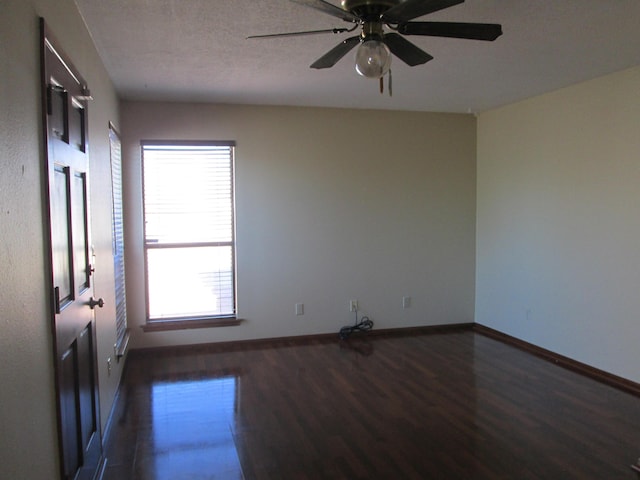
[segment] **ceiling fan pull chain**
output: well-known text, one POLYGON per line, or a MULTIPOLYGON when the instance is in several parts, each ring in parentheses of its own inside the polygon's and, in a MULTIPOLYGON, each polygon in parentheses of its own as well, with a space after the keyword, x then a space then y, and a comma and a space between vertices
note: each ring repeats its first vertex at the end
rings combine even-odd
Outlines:
POLYGON ((380 94, 383 94, 384 90, 384 79, 382 75, 379 79, 379 86, 380 94))
POLYGON ((391 69, 389 69, 388 76, 388 88, 389 96, 392 97, 392 73, 391 69))

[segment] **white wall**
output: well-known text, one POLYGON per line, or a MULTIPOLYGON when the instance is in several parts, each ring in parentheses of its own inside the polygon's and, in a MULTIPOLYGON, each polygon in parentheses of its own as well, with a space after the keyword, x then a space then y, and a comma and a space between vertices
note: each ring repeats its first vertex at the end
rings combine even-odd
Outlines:
POLYGON ((542 347, 636 382, 640 381, 640 324, 640 68, 634 68, 482 114, 478 121, 478 163, 476 321, 542 347))
POLYGON ((118 107, 115 92, 72 0, 2 0, 0 11, 0 84, 4 90, 0 98, 0 338, 0 478, 13 479, 24 478, 49 480, 59 476, 52 346, 46 277, 41 178, 43 155, 41 120, 39 17, 43 16, 61 45, 88 82, 95 99, 89 106, 90 178, 92 189, 92 223, 98 263, 95 279, 95 293, 105 299, 107 306, 97 313, 101 411, 103 426, 109 413, 122 365, 115 365, 110 377, 106 371, 106 357, 113 354, 113 344, 115 339, 113 277, 111 261, 111 214, 110 203, 108 121, 118 122, 118 107))
POLYGON ((354 319, 348 310, 348 299, 359 299, 361 311, 375 322, 376 328, 393 328, 473 321, 474 298, 475 192, 475 117, 467 115, 386 112, 304 108, 251 107, 127 102, 122 105, 125 212, 129 323, 132 327, 134 348, 336 332, 354 319), (239 316, 247 320, 241 326, 144 334, 139 327, 145 322, 141 208, 140 139, 200 139, 236 141, 238 299, 239 316), (294 303, 305 303, 304 316, 294 316, 294 303), (402 310, 402 295, 412 296, 411 308, 402 310))

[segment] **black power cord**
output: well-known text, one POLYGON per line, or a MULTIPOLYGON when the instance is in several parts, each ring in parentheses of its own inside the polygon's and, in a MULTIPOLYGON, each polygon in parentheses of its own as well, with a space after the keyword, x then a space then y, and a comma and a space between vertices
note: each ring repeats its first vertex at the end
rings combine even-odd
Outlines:
POLYGON ((345 326, 340 329, 339 334, 340 339, 344 340, 348 338, 352 333, 357 332, 367 332, 373 328, 373 321, 365 316, 358 322, 358 313, 355 309, 355 314, 356 320, 354 326, 345 326))

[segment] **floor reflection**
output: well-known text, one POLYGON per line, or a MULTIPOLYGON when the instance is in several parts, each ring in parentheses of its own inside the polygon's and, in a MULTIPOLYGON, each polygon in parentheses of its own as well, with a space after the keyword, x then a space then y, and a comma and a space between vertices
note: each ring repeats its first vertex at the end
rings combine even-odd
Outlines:
POLYGON ((242 470, 234 443, 232 432, 237 405, 238 380, 235 376, 191 381, 163 382, 153 384, 150 391, 151 401, 149 442, 140 446, 136 456, 141 460, 145 458, 150 461, 139 463, 140 467, 154 470, 145 472, 144 477, 160 480, 175 480, 181 478, 213 479, 217 478, 230 479, 243 479, 242 470))

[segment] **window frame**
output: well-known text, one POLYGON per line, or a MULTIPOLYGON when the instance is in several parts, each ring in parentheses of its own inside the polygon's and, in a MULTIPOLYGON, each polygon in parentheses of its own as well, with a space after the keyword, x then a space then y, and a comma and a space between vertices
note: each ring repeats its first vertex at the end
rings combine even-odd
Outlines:
POLYGON ((145 309, 146 323, 142 327, 144 331, 156 331, 238 325, 241 321, 238 317, 237 286, 236 242, 235 159, 236 141, 196 140, 144 140, 140 142, 141 155, 142 205, 143 225, 142 234, 145 286, 145 309), (173 242, 160 245, 148 242, 147 235, 147 222, 145 194, 145 147, 160 147, 164 146, 179 147, 230 147, 230 182, 231 218, 230 222, 231 232, 231 240, 223 242, 218 241, 204 242, 199 241, 187 242, 173 242), (204 246, 229 246, 231 250, 231 277, 233 310, 232 314, 191 315, 156 318, 151 317, 150 301, 149 268, 148 253, 150 249, 193 248, 203 247, 204 246))

